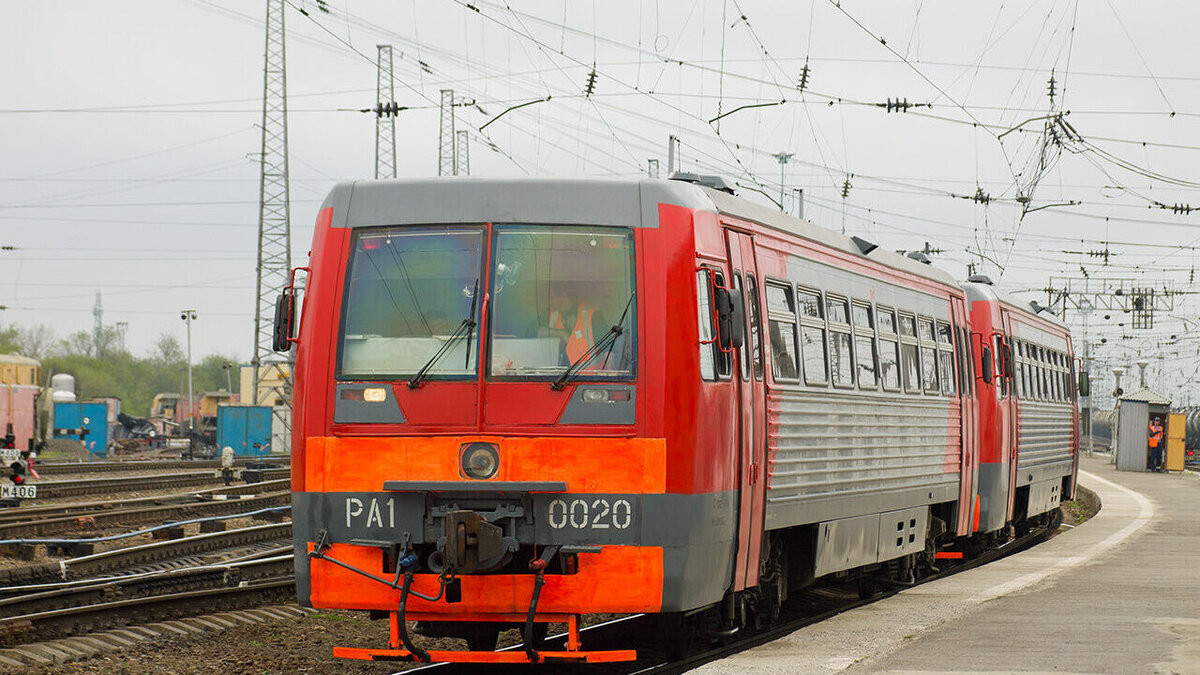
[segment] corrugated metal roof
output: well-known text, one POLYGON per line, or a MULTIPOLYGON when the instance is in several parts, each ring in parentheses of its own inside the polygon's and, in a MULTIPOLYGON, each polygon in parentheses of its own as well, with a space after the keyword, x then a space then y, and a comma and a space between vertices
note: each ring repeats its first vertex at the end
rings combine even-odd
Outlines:
POLYGON ((1122 396, 1121 400, 1137 401, 1146 402, 1153 405, 1157 405, 1170 406, 1172 402, 1170 399, 1148 387, 1143 386, 1136 390, 1122 396))

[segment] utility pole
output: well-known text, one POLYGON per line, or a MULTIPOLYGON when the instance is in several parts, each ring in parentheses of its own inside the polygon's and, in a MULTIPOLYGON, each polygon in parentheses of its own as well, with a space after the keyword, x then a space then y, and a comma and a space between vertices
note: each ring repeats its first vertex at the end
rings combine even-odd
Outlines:
POLYGON ((801 188, 793 188, 794 200, 796 208, 796 216, 802 220, 804 217, 804 190, 801 188))
POLYGON ((441 89, 440 106, 439 159, 438 176, 458 174, 456 163, 455 142, 454 95, 453 90, 449 89, 441 89))
POLYGON ((784 210, 785 176, 785 169, 786 165, 794 155, 794 153, 788 153, 781 152, 773 154, 773 157, 776 158, 779 163, 781 168, 780 189, 780 197, 779 202, 781 211, 784 210))
POLYGON ((197 318, 197 311, 190 309, 181 310, 181 319, 187 323, 187 359, 188 411, 187 415, 189 438, 189 457, 193 455, 194 447, 195 431, 194 427, 195 422, 194 392, 192 366, 192 347, 191 332, 192 321, 197 318))
POLYGON ((122 353, 126 352, 126 336, 128 328, 128 322, 122 321, 118 321, 115 325, 117 331, 119 344, 119 348, 122 353))
POLYGON ((274 310, 276 299, 290 281, 290 207, 287 139, 287 120, 284 0, 266 0, 265 51, 261 154, 259 227, 254 344, 252 352, 253 392, 249 399, 256 405, 263 403, 269 392, 275 419, 281 431, 278 445, 290 450, 291 438, 291 375, 295 356, 294 347, 285 358, 272 350, 274 310))
POLYGON ((467 130, 457 130, 456 135, 455 160, 455 175, 469 175, 469 151, 468 134, 467 130))
POLYGON ((654 178, 656 179, 660 177, 659 164, 659 159, 647 159, 647 173, 650 178, 654 178))
POLYGON ((668 168, 667 177, 670 178, 677 170, 677 150, 680 146, 680 142, 677 136, 673 134, 669 135, 668 150, 668 168))
POLYGON ((375 179, 396 178, 396 160, 395 119, 393 115, 383 113, 384 110, 395 109, 394 93, 392 45, 377 45, 378 54, 377 83, 377 102, 375 179))
POLYGON ((104 356, 103 351, 103 333, 101 291, 96 291, 95 302, 93 309, 94 321, 94 349, 96 358, 101 358, 104 356))

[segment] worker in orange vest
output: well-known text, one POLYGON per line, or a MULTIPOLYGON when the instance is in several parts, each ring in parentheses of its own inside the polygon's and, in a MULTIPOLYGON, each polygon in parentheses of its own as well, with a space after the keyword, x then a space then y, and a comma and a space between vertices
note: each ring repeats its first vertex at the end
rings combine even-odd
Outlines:
MULTIPOLYGON (((550 313, 546 333, 559 336, 562 340, 567 364, 575 363, 595 344, 595 336, 593 330, 594 325, 606 326, 600 312, 585 302, 578 300, 576 290, 568 285, 558 283, 551 286, 550 299, 552 308, 550 313)), ((583 370, 598 370, 604 365, 594 358, 583 370)))
POLYGON ((1162 450, 1164 435, 1164 431, 1161 422, 1161 417, 1155 416, 1150 425, 1148 442, 1150 450, 1150 471, 1162 471, 1162 459, 1163 455, 1162 450))

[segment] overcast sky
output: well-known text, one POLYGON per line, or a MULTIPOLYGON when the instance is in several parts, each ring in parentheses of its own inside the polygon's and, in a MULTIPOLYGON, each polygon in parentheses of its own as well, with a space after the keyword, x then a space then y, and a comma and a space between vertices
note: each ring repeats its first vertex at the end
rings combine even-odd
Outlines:
MULTIPOLYGON (((1175 213, 1158 205, 1199 205, 1200 94, 1194 26, 1200 25, 1200 6, 1193 2, 1066 1, 964 2, 698 0, 691 2, 517 2, 438 0, 328 0, 291 0, 286 10, 293 265, 305 262, 317 206, 334 182, 373 176, 375 117, 356 110, 374 105, 376 44, 394 44, 396 101, 406 107, 396 122, 400 177, 436 175, 439 90, 446 88, 475 105, 458 107, 458 128, 469 130, 472 175, 638 175, 656 158, 665 174, 668 135, 680 136, 682 169, 723 174, 747 186, 741 194, 765 202, 753 187, 778 198, 781 168, 773 153, 794 153, 784 172, 785 208, 794 209, 792 189, 804 188, 806 218, 899 249, 939 248, 934 263, 961 277, 969 261, 1025 299, 1047 300, 1041 290, 1054 278, 1091 276, 1094 290, 1120 279, 1190 291, 1200 213, 1175 213), (511 111, 480 132, 478 128, 510 106, 549 96, 551 100, 511 111), (905 113, 886 110, 889 99, 921 104, 905 113), (1067 113, 1047 138, 1044 115, 1067 113), (597 76, 591 97, 583 92, 593 66, 597 76)), ((95 292, 103 292, 104 323, 128 322, 128 347, 146 353, 163 331, 184 337, 178 310, 195 307, 194 351, 249 358, 252 336, 265 4, 259 1, 203 0, 103 3, 1 0, 0 60, 7 65, 0 91, 0 244, 19 247, 0 256, 0 325, 49 323, 60 336, 92 326, 95 292)), ((1131 361, 1139 350, 1178 382, 1196 378, 1195 301, 1183 294, 1151 331, 1132 331, 1124 314, 1092 313, 1089 332, 1106 367, 1131 361)))

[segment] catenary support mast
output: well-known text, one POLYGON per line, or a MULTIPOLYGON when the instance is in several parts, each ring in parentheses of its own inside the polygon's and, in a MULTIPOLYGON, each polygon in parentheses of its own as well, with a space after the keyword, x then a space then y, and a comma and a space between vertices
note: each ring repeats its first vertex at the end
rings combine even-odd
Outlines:
POLYGON ((393 52, 391 45, 378 45, 376 144, 375 179, 396 178, 396 150, 395 127, 394 107, 393 52))
POLYGON ((290 215, 287 130, 284 0, 266 0, 266 28, 261 152, 259 229, 254 340, 251 364, 253 373, 252 392, 242 392, 243 401, 272 406, 274 413, 272 452, 290 452, 291 375, 295 349, 284 356, 272 351, 274 308, 276 299, 288 283, 291 265, 290 246, 290 215))

